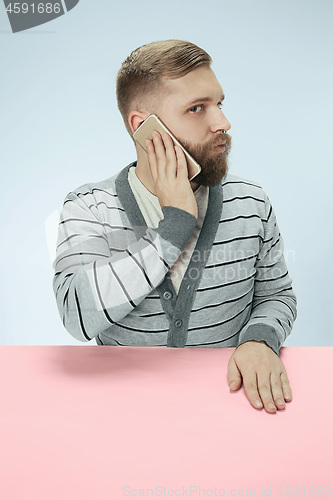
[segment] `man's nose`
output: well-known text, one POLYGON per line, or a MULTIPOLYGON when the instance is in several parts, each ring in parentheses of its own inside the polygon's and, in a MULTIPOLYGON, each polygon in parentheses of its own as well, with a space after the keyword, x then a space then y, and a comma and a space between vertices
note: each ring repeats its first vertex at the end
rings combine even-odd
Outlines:
POLYGON ((217 108, 214 112, 211 118, 211 122, 210 127, 212 132, 216 132, 219 130, 223 130, 226 132, 231 129, 231 125, 224 114, 221 109, 217 108))

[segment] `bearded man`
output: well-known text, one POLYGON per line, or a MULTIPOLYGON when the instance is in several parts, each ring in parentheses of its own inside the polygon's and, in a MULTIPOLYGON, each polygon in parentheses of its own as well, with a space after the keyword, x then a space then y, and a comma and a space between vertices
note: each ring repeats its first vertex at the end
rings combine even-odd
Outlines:
POLYGON ((247 397, 254 407, 272 413, 285 408, 285 403, 291 401, 292 394, 285 368, 279 357, 280 348, 290 332, 296 316, 296 301, 284 259, 282 240, 270 201, 259 185, 228 173, 228 155, 231 147, 230 124, 222 111, 224 92, 211 67, 211 58, 204 50, 187 41, 168 40, 148 44, 134 50, 121 66, 117 79, 117 101, 127 130, 135 144, 137 159, 111 178, 96 184, 87 184, 68 194, 64 204, 60 221, 54 282, 54 289, 63 324, 76 339, 87 342, 94 338, 98 345, 128 346, 207 347, 236 347, 228 364, 228 379, 230 390, 237 390, 243 382, 247 397), (189 181, 186 158, 181 148, 175 145, 169 135, 154 131, 144 150, 133 138, 133 134, 151 114, 156 114, 201 167, 201 173, 189 181))

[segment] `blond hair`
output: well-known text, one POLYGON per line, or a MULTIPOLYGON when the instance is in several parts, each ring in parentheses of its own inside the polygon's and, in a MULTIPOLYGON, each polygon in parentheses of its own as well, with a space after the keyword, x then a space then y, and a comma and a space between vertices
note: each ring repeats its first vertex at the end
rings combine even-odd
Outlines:
POLYGON ((123 63, 117 75, 116 92, 118 107, 124 121, 126 128, 130 135, 133 135, 128 122, 129 113, 133 110, 136 109, 149 101, 151 102, 157 97, 156 93, 163 94, 163 85, 162 78, 175 79, 180 78, 184 76, 195 68, 201 65, 211 65, 212 59, 208 53, 191 42, 179 40, 167 40, 153 42, 142 46, 134 50, 123 63))

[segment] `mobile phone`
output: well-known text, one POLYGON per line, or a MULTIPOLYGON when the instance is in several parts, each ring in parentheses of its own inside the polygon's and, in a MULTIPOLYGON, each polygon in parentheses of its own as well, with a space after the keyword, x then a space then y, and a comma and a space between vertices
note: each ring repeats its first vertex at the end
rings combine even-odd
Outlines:
POLYGON ((156 115, 152 114, 140 125, 133 135, 134 138, 145 151, 146 152, 146 139, 152 139, 152 132, 155 131, 159 132, 161 135, 165 133, 169 134, 172 139, 174 143, 180 147, 184 153, 187 161, 188 173, 188 177, 190 181, 201 172, 201 167, 200 166, 178 141, 171 132, 156 115))

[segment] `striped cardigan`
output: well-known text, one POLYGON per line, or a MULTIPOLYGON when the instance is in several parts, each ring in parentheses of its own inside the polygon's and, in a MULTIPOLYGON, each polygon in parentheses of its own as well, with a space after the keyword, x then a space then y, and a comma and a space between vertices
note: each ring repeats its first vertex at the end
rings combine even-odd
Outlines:
POLYGON ((174 207, 162 207, 164 217, 155 230, 147 227, 128 182, 128 170, 135 162, 110 179, 96 184, 87 184, 68 194, 61 213, 53 284, 59 311, 64 325, 71 335, 83 342, 94 338, 99 345, 157 346, 180 347, 235 347, 249 340, 264 341, 277 353, 291 329, 296 316, 296 301, 283 254, 283 244, 270 201, 260 186, 227 173, 221 183, 210 188, 207 212, 196 246, 177 295, 174 291, 170 277, 170 269, 181 253, 194 229, 197 221, 190 213, 174 207))

